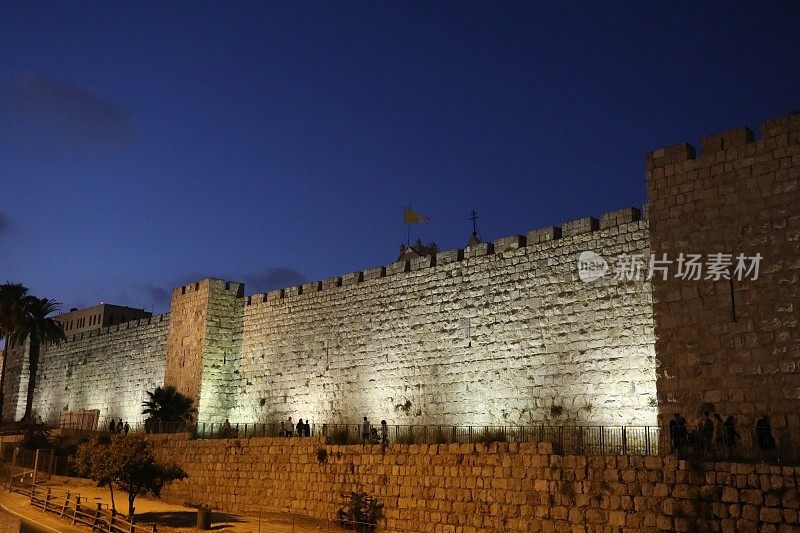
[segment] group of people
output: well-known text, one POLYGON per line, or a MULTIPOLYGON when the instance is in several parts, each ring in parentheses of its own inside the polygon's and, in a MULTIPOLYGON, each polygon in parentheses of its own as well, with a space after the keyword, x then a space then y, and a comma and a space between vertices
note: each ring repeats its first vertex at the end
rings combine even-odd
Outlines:
POLYGON ((113 417, 109 424, 108 430, 112 433, 123 434, 128 434, 130 430, 130 427, 127 421, 123 422, 121 418, 117 423, 113 417))
MULTIPOLYGON (((669 424, 669 430, 672 453, 681 453, 689 448, 697 452, 706 453, 714 451, 730 453, 741 439, 741 435, 737 432, 735 418, 729 415, 724 421, 719 413, 712 414, 706 411, 700 424, 696 429, 690 431, 687 427, 686 419, 679 413, 675 413, 669 424)), ((765 415, 757 421, 755 428, 756 443, 760 451, 767 452, 775 448, 775 442, 770 424, 769 417, 765 415)))
POLYGON ((381 420, 380 437, 377 428, 372 426, 366 416, 363 418, 362 431, 362 440, 366 443, 379 443, 384 445, 388 444, 388 427, 385 420, 381 420))
POLYGON ((287 421, 281 421, 278 436, 281 437, 290 437, 294 436, 303 437, 311 437, 311 428, 307 419, 304 423, 302 417, 295 425, 292 420, 292 417, 288 417, 287 421))

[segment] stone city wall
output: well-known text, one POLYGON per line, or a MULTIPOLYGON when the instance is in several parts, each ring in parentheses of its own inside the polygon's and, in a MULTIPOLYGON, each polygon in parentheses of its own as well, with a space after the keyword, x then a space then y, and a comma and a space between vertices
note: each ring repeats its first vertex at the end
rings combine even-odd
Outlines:
MULTIPOLYGON (((613 276, 588 284, 578 277, 577 258, 586 250, 610 257, 622 254, 649 254, 648 226, 635 209, 625 209, 597 219, 586 219, 474 246, 470 249, 450 251, 245 298, 236 406, 228 415, 231 420, 252 422, 273 421, 290 416, 315 421, 358 421, 364 416, 394 424, 524 424, 534 422, 654 425, 656 416, 655 365, 650 282, 614 280, 613 276)), ((219 422, 220 418, 207 417, 202 409, 200 419, 219 422)))
POLYGON ((2 412, 2 420, 19 420, 24 415, 29 376, 28 352, 29 346, 29 340, 22 344, 13 344, 9 346, 5 380, 3 389, 4 393, 4 400, 2 412))
POLYGON ((551 444, 519 443, 431 445, 349 446, 324 445, 318 438, 264 438, 217 440, 188 440, 186 435, 150 436, 159 457, 180 463, 190 477, 168 487, 164 496, 171 501, 210 505, 217 509, 254 516, 263 511, 300 513, 326 519, 334 518, 342 504, 341 493, 364 491, 383 503, 387 531, 410 532, 459 531, 463 533, 591 530, 742 531, 795 531, 800 528, 798 490, 800 468, 719 462, 691 464, 673 457, 609 456, 564 456, 551 454, 551 444))
MULTIPOLYGON (((95 337, 70 340, 45 356, 37 407, 50 418, 61 409, 100 408, 103 415, 130 417, 148 388, 171 383, 197 400, 201 421, 265 422, 291 416, 319 422, 387 419, 390 424, 523 424, 533 422, 654 425, 658 405, 664 418, 679 410, 692 421, 705 408, 737 416, 741 425, 750 426, 759 414, 772 414, 776 426, 800 426, 800 375, 797 371, 800 297, 800 187, 800 114, 765 122, 762 139, 757 142, 745 127, 704 138, 701 158, 689 144, 658 150, 648 156, 649 216, 641 221, 638 210, 628 209, 481 244, 248 297, 240 283, 206 280, 174 290, 170 321, 144 330, 106 331, 95 337), (578 277, 577 261, 583 252, 596 252, 613 264, 619 255, 651 254, 687 253, 762 254, 760 277, 756 280, 665 279, 621 281, 612 274, 588 284, 578 277), (130 362, 132 379, 126 379, 123 362, 130 362)), ((5 403, 18 409, 26 371, 24 361, 9 363, 14 398, 5 403)))
POLYGON ((167 331, 169 324, 169 315, 157 315, 152 317, 124 323, 88 333, 71 336, 67 342, 45 349, 41 356, 34 399, 34 411, 47 421, 59 421, 59 412, 83 409, 99 409, 101 418, 120 417, 132 423, 142 421, 141 404, 147 392, 164 383, 167 331))
POLYGON ((658 362, 658 387, 662 423, 676 412, 695 418, 706 409, 736 416, 740 423, 752 427, 757 417, 770 414, 773 426, 800 426, 800 263, 800 112, 763 123, 761 139, 756 142, 752 131, 744 127, 704 137, 699 155, 691 145, 681 144, 648 154, 648 187, 652 249, 659 259, 666 253, 667 260, 677 261, 681 254, 701 254, 704 261, 711 254, 731 254, 734 264, 739 253, 747 257, 762 256, 757 280, 750 274, 741 279, 709 279, 707 269, 697 280, 676 278, 677 264, 672 264, 672 274, 666 280, 656 277, 653 282, 658 362))

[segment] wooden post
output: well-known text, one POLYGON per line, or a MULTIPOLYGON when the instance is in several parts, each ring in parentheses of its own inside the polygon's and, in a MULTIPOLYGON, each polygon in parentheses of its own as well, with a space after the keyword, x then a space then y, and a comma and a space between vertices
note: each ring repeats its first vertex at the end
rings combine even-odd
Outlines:
POLYGON ((12 492, 13 490, 14 472, 19 449, 18 447, 15 447, 13 451, 11 468, 10 473, 9 492, 12 492))
POLYGON ((38 468, 39 464, 40 451, 38 448, 35 453, 35 460, 33 473, 32 480, 32 485, 35 486, 36 484, 38 468))
POLYGON ((72 524, 74 525, 77 517, 80 512, 80 494, 76 495, 76 500, 75 509, 73 515, 72 524))
POLYGON ((70 492, 68 491, 67 490, 63 506, 62 507, 60 514, 60 518, 63 519, 67 508, 68 508, 70 497, 70 492))
POLYGON ((43 509, 46 513, 47 511, 48 503, 49 503, 51 496, 51 487, 48 487, 43 504, 43 509))
POLYGON ((102 503, 97 503, 96 506, 96 510, 94 516, 92 528, 93 532, 95 528, 100 525, 101 509, 102 503))

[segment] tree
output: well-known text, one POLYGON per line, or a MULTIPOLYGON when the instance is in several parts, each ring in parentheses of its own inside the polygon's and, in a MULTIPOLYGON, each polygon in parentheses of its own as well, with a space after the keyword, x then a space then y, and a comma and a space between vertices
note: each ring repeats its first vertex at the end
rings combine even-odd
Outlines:
POLYGON ((132 518, 135 510, 134 503, 137 495, 150 493, 159 498, 163 487, 173 481, 187 478, 187 473, 174 463, 166 463, 156 460, 150 445, 141 434, 97 436, 79 446, 72 464, 77 470, 102 486, 108 486, 111 492, 112 509, 116 510, 114 500, 114 485, 128 493, 128 517, 132 518))
POLYGON ((0 338, 5 339, 2 363, 0 367, 0 421, 2 418, 3 408, 5 399, 4 392, 5 378, 9 347, 12 341, 12 337, 19 326, 23 318, 25 308, 28 302, 32 297, 28 295, 28 288, 20 284, 12 283, 0 284, 0 338))
POLYGON ((74 456, 71 461, 74 468, 82 475, 97 482, 98 486, 108 486, 110 490, 112 509, 116 510, 115 505, 113 484, 118 475, 119 463, 114 460, 110 451, 111 439, 108 435, 103 434, 92 437, 79 445, 74 456))
POLYGON ((47 318, 50 314, 59 311, 59 303, 45 298, 28 297, 24 303, 22 317, 16 329, 10 337, 14 343, 23 343, 27 338, 29 342, 29 373, 25 412, 22 420, 30 421, 32 416, 32 406, 40 353, 41 344, 58 343, 66 339, 62 324, 53 318, 47 318))
POLYGON ((169 429, 182 429, 191 424, 193 420, 193 416, 196 411, 193 405, 193 399, 181 393, 173 386, 158 387, 152 392, 147 392, 148 399, 142 403, 143 410, 141 414, 148 415, 144 425, 148 428, 165 427, 169 429))

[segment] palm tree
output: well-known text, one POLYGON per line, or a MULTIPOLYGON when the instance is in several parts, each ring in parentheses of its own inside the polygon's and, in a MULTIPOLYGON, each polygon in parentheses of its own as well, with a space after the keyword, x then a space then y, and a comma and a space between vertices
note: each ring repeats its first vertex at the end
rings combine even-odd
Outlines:
POLYGON ((153 428, 165 426, 174 429, 181 429, 191 424, 196 410, 193 406, 193 399, 181 393, 173 386, 159 387, 152 392, 147 392, 148 399, 142 403, 143 410, 142 414, 149 415, 145 422, 146 428, 153 428))
POLYGON ((25 412, 22 420, 28 421, 32 419, 32 406, 41 346, 52 343, 58 343, 66 339, 62 324, 53 318, 47 316, 59 310, 60 303, 46 298, 28 297, 24 306, 22 319, 14 332, 10 337, 15 343, 21 343, 29 339, 29 373, 25 412))
POLYGON ((3 351, 3 357, 0 369, 0 421, 2 417, 4 402, 4 392, 5 378, 9 346, 13 339, 12 338, 22 319, 24 313, 24 309, 28 301, 32 297, 28 295, 28 289, 21 284, 9 283, 0 285, 0 337, 5 340, 3 351))

